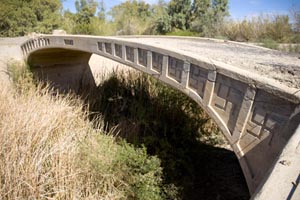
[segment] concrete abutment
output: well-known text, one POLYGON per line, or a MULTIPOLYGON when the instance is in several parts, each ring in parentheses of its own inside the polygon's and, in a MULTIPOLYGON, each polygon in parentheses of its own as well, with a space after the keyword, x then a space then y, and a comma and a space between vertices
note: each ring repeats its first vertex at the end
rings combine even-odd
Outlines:
POLYGON ((53 48, 49 49, 46 49, 32 53, 28 58, 28 62, 35 77, 41 81, 49 83, 53 88, 58 90, 63 93, 71 91, 75 93, 80 93, 86 88, 90 88, 95 87, 95 83, 90 67, 88 63, 90 58, 92 54, 90 53, 79 51, 62 49, 60 48, 53 48))

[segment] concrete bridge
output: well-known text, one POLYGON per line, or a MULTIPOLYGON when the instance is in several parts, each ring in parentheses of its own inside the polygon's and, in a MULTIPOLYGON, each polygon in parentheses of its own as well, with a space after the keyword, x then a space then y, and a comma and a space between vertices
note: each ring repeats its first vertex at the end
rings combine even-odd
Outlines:
POLYGON ((300 198, 298 183, 300 166, 300 131, 298 127, 300 120, 300 58, 267 49, 237 43, 218 40, 193 38, 165 37, 106 37, 63 35, 44 35, 27 40, 21 47, 24 55, 35 73, 42 78, 49 80, 59 85, 62 90, 71 90, 78 92, 81 87, 94 86, 94 82, 88 62, 92 54, 96 54, 129 66, 152 76, 184 93, 197 102, 210 116, 217 124, 227 139, 238 158, 253 199, 275 199, 300 198))

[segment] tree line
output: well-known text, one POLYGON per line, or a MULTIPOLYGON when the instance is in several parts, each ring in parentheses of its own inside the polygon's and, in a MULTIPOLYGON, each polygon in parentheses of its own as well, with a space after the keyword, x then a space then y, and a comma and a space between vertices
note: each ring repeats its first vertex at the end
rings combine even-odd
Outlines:
POLYGON ((167 2, 164 0, 159 0, 154 4, 149 4, 142 0, 128 0, 117 5, 106 11, 104 1, 88 0, 75 0, 76 13, 64 9, 61 0, 1 0, 0 5, 0 36, 22 36, 31 32, 46 33, 50 33, 55 29, 65 29, 67 33, 74 34, 111 35, 167 34, 200 36, 211 37, 224 37, 228 39, 242 41, 256 41, 262 38, 270 38, 279 42, 287 42, 300 41, 299 35, 300 25, 300 9, 295 7, 291 10, 292 21, 288 15, 260 16, 255 18, 238 21, 229 20, 229 0, 171 0, 167 2))
POLYGON ((149 34, 165 34, 174 31, 179 30, 203 33, 206 35, 218 31, 218 25, 223 23, 225 17, 229 15, 228 8, 228 0, 172 0, 167 3, 163 0, 160 0, 155 4, 150 5, 144 1, 132 0, 128 0, 120 4, 115 6, 110 11, 106 12, 103 0, 99 3, 93 0, 78 0, 75 2, 76 8, 76 13, 74 14, 69 11, 65 11, 63 14, 63 18, 65 22, 63 25, 64 29, 68 32, 77 34, 116 35, 149 34))

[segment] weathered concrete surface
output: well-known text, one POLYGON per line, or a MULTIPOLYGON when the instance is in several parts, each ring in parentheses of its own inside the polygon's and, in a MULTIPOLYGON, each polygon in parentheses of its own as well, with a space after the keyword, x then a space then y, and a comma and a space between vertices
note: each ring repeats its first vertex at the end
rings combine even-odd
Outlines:
POLYGON ((89 63, 90 58, 92 54, 90 53, 80 51, 51 48, 49 49, 44 49, 40 51, 34 52, 28 57, 28 61, 35 76, 42 80, 51 84, 54 89, 58 89, 61 92, 69 92, 70 90, 76 93, 83 92, 81 91, 83 87, 85 88, 94 87, 95 85, 90 68, 89 63))
POLYGON ((8 83, 9 82, 9 78, 7 70, 7 64, 10 62, 17 61, 22 62, 24 58, 21 50, 20 45, 28 39, 28 37, 21 37, 17 38, 0 38, 0 79, 8 83))
POLYGON ((283 199, 294 200, 300 200, 300 188, 299 184, 300 180, 300 124, 295 133, 287 144, 278 158, 275 165, 271 170, 273 171, 270 176, 262 186, 261 184, 261 189, 256 192, 252 199, 255 200, 277 199, 279 200, 283 199), (285 191, 287 192, 274 192, 274 190, 285 191))
POLYGON ((296 54, 292 55, 287 53, 247 44, 234 42, 230 42, 221 40, 197 38, 189 39, 183 39, 179 37, 171 37, 167 38, 161 37, 146 37, 125 37, 126 40, 156 46, 162 48, 175 49, 201 56, 218 61, 252 72, 274 79, 286 85, 300 89, 300 54, 296 54))
MULTIPOLYGON (((137 38, 104 37, 67 35, 61 36, 51 36, 45 35, 28 41, 22 45, 22 50, 36 70, 40 69, 42 71, 56 74, 52 80, 57 83, 63 85, 68 82, 76 85, 76 81, 85 77, 80 75, 84 67, 88 68, 87 60, 84 51, 88 54, 97 54, 129 66, 148 74, 166 83, 187 95, 198 103, 216 122, 231 145, 239 160, 248 184, 249 189, 252 194, 263 185, 269 176, 281 152, 295 133, 300 121, 300 96, 298 82, 300 64, 297 57, 261 48, 236 43, 214 40, 160 37, 150 38, 145 37, 137 38), (63 52, 63 56, 67 55, 69 50, 70 56, 79 51, 78 59, 65 59, 53 54, 53 52, 63 52), (261 72, 262 66, 271 71, 267 75, 261 72), (60 72, 66 72, 65 79, 57 77, 60 72), (73 66, 74 70, 67 70, 67 64, 73 66), (273 70, 279 67, 279 72, 273 70), (80 62, 82 56, 84 62, 80 62), (288 77, 281 79, 277 77, 288 77), (50 69, 56 66, 55 70, 50 69)), ((283 189, 276 192, 288 198, 289 190, 283 189)), ((82 84, 77 81, 78 86, 82 84)))

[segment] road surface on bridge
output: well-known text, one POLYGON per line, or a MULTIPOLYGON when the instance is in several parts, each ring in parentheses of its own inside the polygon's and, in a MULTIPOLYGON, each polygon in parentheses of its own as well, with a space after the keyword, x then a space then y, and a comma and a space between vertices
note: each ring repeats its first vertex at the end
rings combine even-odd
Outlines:
POLYGON ((208 58, 212 60, 218 61, 246 70, 274 79, 289 87, 300 88, 300 54, 289 54, 287 53, 247 44, 234 42, 230 42, 222 40, 207 39, 201 38, 194 38, 164 37, 148 37, 146 36, 142 37, 121 37, 122 39, 138 43, 146 44, 161 48, 179 50, 186 53, 208 58))

